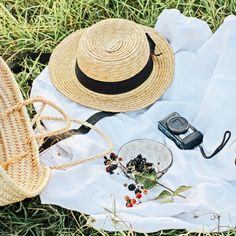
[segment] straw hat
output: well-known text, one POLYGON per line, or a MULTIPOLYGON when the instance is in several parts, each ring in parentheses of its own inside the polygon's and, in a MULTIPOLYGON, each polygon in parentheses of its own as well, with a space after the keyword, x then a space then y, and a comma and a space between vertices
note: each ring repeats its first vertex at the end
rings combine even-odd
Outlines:
POLYGON ((25 100, 23 98, 11 71, 0 56, 0 206, 2 206, 23 200, 23 199, 35 196, 39 194, 45 186, 49 178, 50 173, 50 169, 63 169, 87 162, 87 161, 96 159, 112 151, 112 143, 111 141, 102 130, 86 122, 77 120, 72 121, 62 109, 52 102, 40 97, 35 97, 25 100), (94 130, 107 142, 108 146, 105 150, 101 152, 88 157, 78 159, 68 163, 47 167, 41 164, 39 158, 39 147, 45 139, 47 137, 52 136, 56 137, 61 134, 63 136, 66 132, 70 132, 69 127, 70 129, 71 122, 82 124, 94 130), (42 120, 63 121, 66 125, 61 127, 57 130, 45 132, 40 122, 42 120), (26 106, 33 103, 40 103, 43 104, 31 122, 27 112, 26 106), (62 115, 61 117, 41 116, 41 114, 46 105, 47 105, 56 110, 62 115), (32 127, 36 123, 39 132, 38 134, 34 134, 32 127))
POLYGON ((63 94, 72 100, 89 107, 96 109, 105 111, 118 112, 129 111, 143 108, 153 103, 160 98, 169 85, 173 77, 174 67, 174 59, 172 50, 166 40, 154 29, 123 19, 107 19, 99 22, 87 28, 76 31, 67 37, 56 47, 51 56, 49 64, 49 71, 51 80, 57 89, 63 94))

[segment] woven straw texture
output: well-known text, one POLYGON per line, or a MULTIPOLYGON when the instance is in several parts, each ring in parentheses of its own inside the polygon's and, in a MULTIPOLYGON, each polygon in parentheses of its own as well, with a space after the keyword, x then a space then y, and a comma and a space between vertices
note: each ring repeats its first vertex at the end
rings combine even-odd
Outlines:
POLYGON ((23 200, 23 199, 35 196, 39 194, 45 186, 50 176, 50 169, 62 169, 84 163, 90 160, 94 160, 107 154, 112 151, 113 146, 111 141, 103 131, 92 125, 86 122, 78 120, 71 120, 63 110, 55 104, 40 97, 32 98, 24 101, 13 75, 1 57, 0 58, 0 206, 2 206, 23 200), (39 147, 45 139, 46 137, 58 135, 68 131, 71 125, 72 122, 89 127, 99 133, 102 138, 107 142, 108 146, 105 150, 92 156, 87 157, 71 162, 60 165, 52 166, 50 168, 42 165, 39 160, 39 147), (42 120, 61 121, 65 123, 65 125, 54 131, 45 132, 40 122, 42 120), (26 105, 37 102, 43 104, 31 122, 27 112, 26 105), (61 117, 41 116, 41 114, 46 105, 47 105, 53 108, 62 115, 61 117), (39 133, 35 135, 32 128, 33 124, 37 126, 39 133))
POLYGON ((30 138, 28 137, 33 137, 33 131, 31 127, 29 118, 25 107, 21 107, 3 116, 3 112, 12 107, 23 100, 22 96, 11 72, 4 61, 0 57, 0 206, 1 206, 11 203, 20 201, 26 198, 36 196, 44 187, 49 177, 49 168, 42 166, 39 161, 38 145, 36 139, 30 138))
POLYGON ((169 85, 173 77, 174 69, 174 59, 172 50, 167 42, 155 29, 140 25, 128 20, 120 19, 107 19, 99 22, 90 27, 76 31, 63 40, 54 50, 50 59, 49 66, 50 77, 54 85, 61 93, 80 104, 96 109, 101 110, 115 112, 129 111, 143 108, 153 103, 160 98, 169 85), (163 53, 159 56, 152 56, 154 64, 152 73, 146 81, 138 87, 128 92, 112 95, 103 94, 94 92, 86 88, 80 83, 75 74, 75 65, 77 61, 82 71, 88 76, 99 81, 114 82, 125 80, 135 75, 143 69, 147 62, 150 54, 150 48, 145 33, 148 33, 156 44, 156 53, 163 53))

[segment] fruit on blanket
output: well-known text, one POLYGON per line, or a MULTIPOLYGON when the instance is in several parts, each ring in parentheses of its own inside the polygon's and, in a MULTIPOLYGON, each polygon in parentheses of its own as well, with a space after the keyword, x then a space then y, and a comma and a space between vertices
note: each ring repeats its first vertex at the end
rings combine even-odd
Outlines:
POLYGON ((115 153, 112 152, 110 155, 111 160, 115 161, 118 157, 115 153))
POLYGON ((124 198, 126 202, 127 200, 127 202, 130 201, 130 198, 127 194, 124 198))
POLYGON ((112 164, 112 168, 113 170, 117 169, 118 165, 116 164, 112 164))
POLYGON ((145 188, 143 191, 143 194, 147 194, 148 192, 147 188, 146 190, 145 188))
POLYGON ((113 170, 114 170, 112 166, 107 166, 106 168, 106 172, 111 173, 109 174, 114 174, 113 170))
POLYGON ((132 204, 136 204, 137 200, 136 202, 136 199, 131 199, 132 204))
POLYGON ((128 188, 130 191, 134 191, 136 187, 134 184, 130 184, 128 187, 128 188))
POLYGON ((135 189, 135 194, 140 193, 141 193, 141 190, 138 188, 135 189))
POLYGON ((142 195, 139 191, 136 195, 137 200, 138 199, 142 198, 142 195))
POLYGON ((110 153, 109 158, 105 156, 104 157, 104 163, 106 171, 107 172, 114 175, 114 171, 119 167, 124 173, 129 180, 133 180, 136 182, 134 183, 128 184, 124 184, 125 187, 128 187, 128 190, 133 191, 134 191, 135 196, 136 197, 131 199, 127 194, 124 198, 126 202, 126 206, 130 208, 137 204, 137 199, 141 199, 142 198, 142 194, 147 194, 148 190, 147 189, 152 187, 157 184, 156 183, 156 172, 154 168, 154 164, 150 162, 147 162, 147 159, 140 154, 139 154, 133 159, 131 159, 125 166, 120 162, 124 159, 113 153, 114 152, 110 153), (133 175, 128 175, 131 174, 133 175))
POLYGON ((129 208, 133 207, 133 203, 131 202, 130 202, 125 205, 129 208))
POLYGON ((132 200, 127 194, 124 198, 124 199, 126 202, 126 207, 131 208, 129 207, 133 207, 137 202, 137 200, 133 198, 132 200))
POLYGON ((106 165, 110 165, 111 163, 111 161, 109 160, 105 160, 104 163, 106 165))

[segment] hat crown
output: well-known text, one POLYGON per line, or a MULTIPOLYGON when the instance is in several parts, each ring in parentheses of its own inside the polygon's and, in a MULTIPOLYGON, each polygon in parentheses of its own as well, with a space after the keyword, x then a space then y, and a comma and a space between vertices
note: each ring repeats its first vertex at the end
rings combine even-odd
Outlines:
POLYGON ((100 81, 113 82, 125 80, 139 73, 145 67, 150 55, 150 49, 144 30, 137 24, 131 21, 120 19, 109 19, 101 21, 86 29, 81 38, 77 49, 76 58, 78 64, 81 70, 89 77, 100 81))

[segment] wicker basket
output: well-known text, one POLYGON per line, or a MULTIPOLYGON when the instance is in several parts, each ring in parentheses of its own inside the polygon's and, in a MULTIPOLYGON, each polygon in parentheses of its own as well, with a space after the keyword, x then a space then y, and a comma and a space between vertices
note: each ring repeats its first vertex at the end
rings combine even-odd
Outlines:
POLYGON ((51 102, 39 97, 32 98, 24 101, 13 75, 1 57, 0 58, 0 206, 2 206, 38 195, 46 185, 50 175, 50 168, 63 168, 79 164, 89 160, 97 158, 111 151, 112 145, 107 136, 100 130, 85 122, 76 121, 77 123, 81 123, 91 127, 97 131, 109 142, 108 149, 94 156, 85 158, 65 165, 52 167, 47 167, 41 164, 39 158, 39 146, 46 136, 55 135, 67 131, 70 127, 71 120, 60 107, 51 102), (47 133, 42 132, 36 135, 35 135, 31 125, 37 124, 40 132, 40 119, 60 120, 64 122, 65 127, 55 131, 51 131, 47 133), (38 114, 37 113, 31 122, 27 112, 26 105, 37 102, 41 102, 42 106, 38 114), (40 117, 42 111, 47 104, 61 113, 62 117, 40 117))

